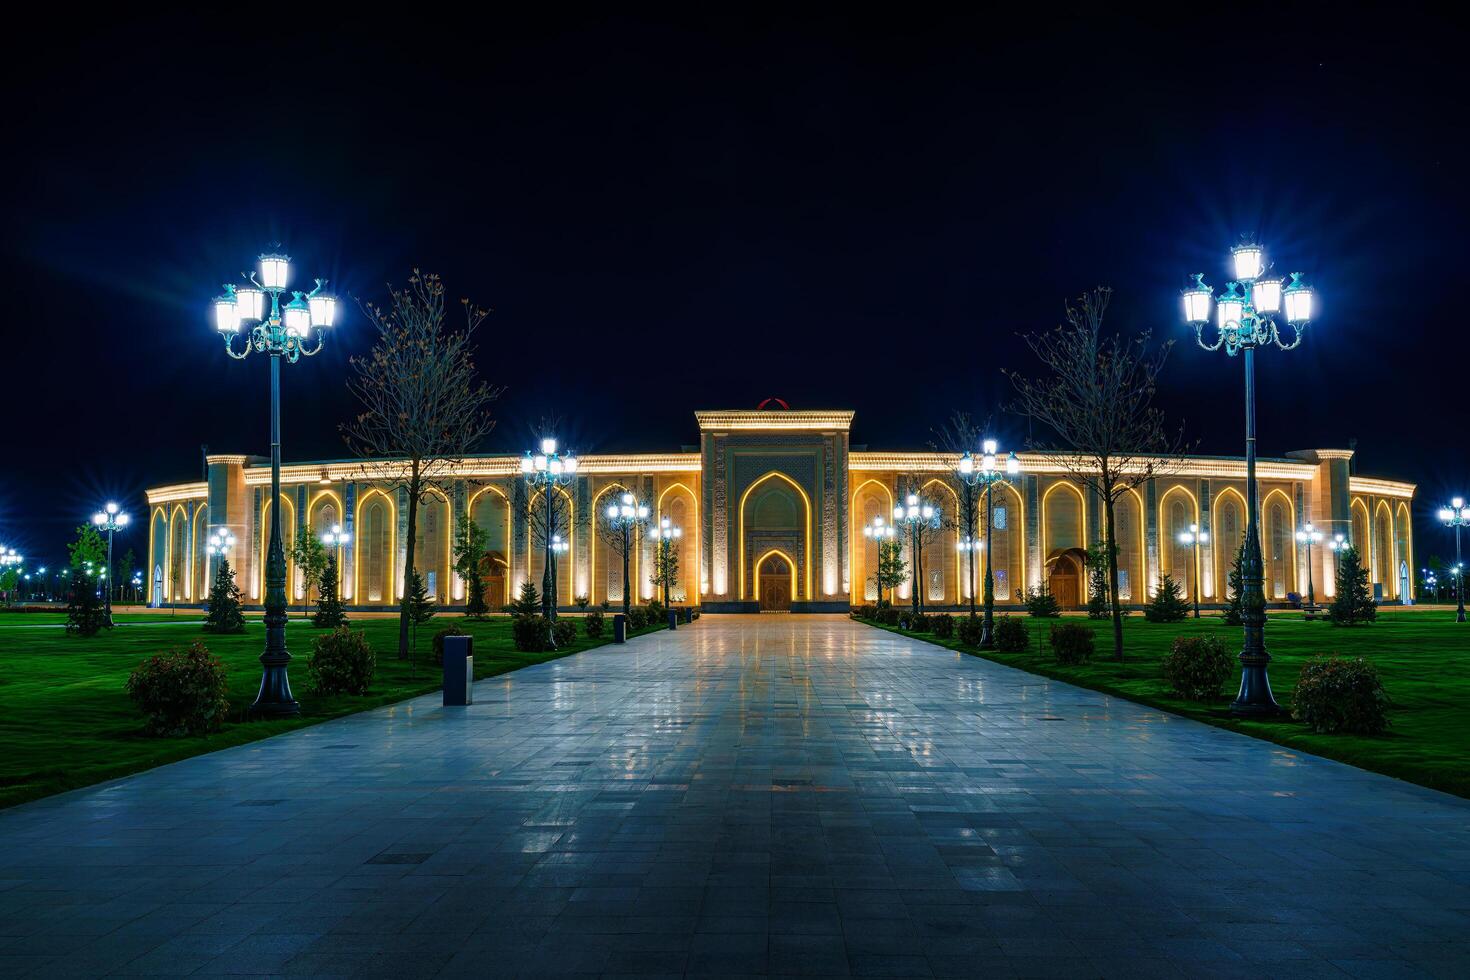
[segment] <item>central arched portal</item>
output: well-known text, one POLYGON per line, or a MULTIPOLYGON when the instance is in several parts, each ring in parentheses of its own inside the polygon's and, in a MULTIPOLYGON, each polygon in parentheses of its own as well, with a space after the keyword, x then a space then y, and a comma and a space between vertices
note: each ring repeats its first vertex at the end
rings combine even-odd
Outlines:
POLYGON ((1079 549, 1071 548, 1055 553, 1047 562, 1047 581, 1049 591, 1063 609, 1080 605, 1082 579, 1085 562, 1084 553, 1079 549))
POLYGON ((757 592, 761 612, 786 612, 790 610, 795 584, 795 572, 793 563, 782 553, 773 551, 762 557, 756 567, 757 592))

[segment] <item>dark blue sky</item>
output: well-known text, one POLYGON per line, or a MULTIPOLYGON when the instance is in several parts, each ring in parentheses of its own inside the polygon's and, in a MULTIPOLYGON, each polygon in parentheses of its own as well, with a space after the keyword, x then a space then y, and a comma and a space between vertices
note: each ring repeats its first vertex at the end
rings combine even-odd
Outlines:
MULTIPOLYGON (((564 417, 564 441, 584 451, 672 448, 695 441, 694 408, 751 406, 773 394, 799 407, 855 407, 854 442, 917 447, 953 408, 989 415, 1007 398, 1000 367, 1035 368, 1014 335, 1054 325, 1065 299, 1097 283, 1115 287, 1114 325, 1177 339, 1162 400, 1207 453, 1241 453, 1240 362, 1198 351, 1178 324, 1177 290, 1191 271, 1224 282, 1227 248, 1243 234, 1259 235, 1282 271, 1304 270, 1321 292, 1321 317, 1300 350, 1260 358, 1261 452, 1358 442, 1363 471, 1419 482, 1420 555, 1448 547, 1421 518, 1450 491, 1469 489, 1462 298, 1466 214, 1463 35, 1422 13, 1347 20, 1339 8, 1275 7, 1225 23, 1047 16, 1043 21, 733 17, 692 20, 413 21, 409 15, 282 23, 272 39, 250 33, 250 24, 129 13, 125 23, 71 22, 28 34, 4 66, 11 105, 4 218, 6 463, 0 485, 0 541, 56 556, 71 527, 110 495, 141 511, 144 485, 196 476, 201 442, 222 453, 267 451, 266 361, 228 361, 207 321, 208 298, 277 240, 295 257, 299 277, 328 275, 342 294, 377 297, 415 265, 443 273, 450 291, 495 308, 479 339, 483 374, 507 387, 488 449, 522 450, 543 413, 564 417)), ((343 386, 346 358, 371 343, 363 316, 350 307, 324 355, 285 370, 286 458, 344 455, 336 425, 353 409, 343 386)), ((1019 445, 1025 423, 1002 418, 1000 438, 1019 445)))

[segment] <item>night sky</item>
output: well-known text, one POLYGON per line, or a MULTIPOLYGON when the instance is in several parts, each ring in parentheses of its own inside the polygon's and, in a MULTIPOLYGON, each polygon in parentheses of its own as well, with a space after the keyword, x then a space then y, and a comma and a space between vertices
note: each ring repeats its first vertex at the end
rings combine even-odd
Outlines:
MULTIPOLYGON (((1243 453, 1240 361, 1200 351, 1179 323, 1177 291, 1196 270, 1218 287, 1227 279, 1227 249, 1244 235, 1258 235, 1281 272, 1304 271, 1319 291, 1320 318, 1299 350, 1259 358, 1260 451, 1357 445, 1362 472, 1418 482, 1416 554, 1450 554, 1453 544, 1427 517, 1451 492, 1470 492, 1465 416, 1464 240, 1467 220, 1464 34, 1410 11, 1350 21, 1340 8, 1275 7, 1229 20, 925 20, 732 16, 703 20, 554 19, 541 22, 415 20, 411 9, 284 21, 261 34, 254 9, 222 24, 129 10, 119 24, 77 14, 8 46, 4 224, 4 465, 0 472, 0 542, 55 562, 72 528, 110 497, 131 507, 140 527, 118 545, 145 554, 143 487, 199 477, 201 443, 216 452, 268 452, 267 359, 228 360, 209 321, 208 300, 277 241, 294 257, 295 285, 326 275, 340 295, 379 299, 414 266, 442 273, 450 292, 494 309, 478 337, 481 372, 506 388, 486 451, 522 451, 543 414, 562 417, 562 441, 582 452, 677 449, 697 441, 694 409, 748 407, 776 395, 801 408, 855 408, 854 444, 917 449, 954 408, 989 416, 1008 399, 1000 367, 1036 370, 1016 333, 1054 326, 1066 299, 1098 283, 1115 287, 1111 324, 1175 339, 1161 400, 1206 454, 1243 453)), ((371 344, 365 319, 350 302, 323 355, 283 370, 286 460, 345 456, 337 425, 354 410, 344 384, 348 356, 371 344)), ((999 414, 996 433, 1007 447, 1025 441, 1025 421, 999 414)))

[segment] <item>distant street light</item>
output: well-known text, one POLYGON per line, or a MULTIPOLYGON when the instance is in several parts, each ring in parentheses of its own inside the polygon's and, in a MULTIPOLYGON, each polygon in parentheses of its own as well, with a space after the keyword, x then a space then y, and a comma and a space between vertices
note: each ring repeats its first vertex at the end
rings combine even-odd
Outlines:
POLYGON ((940 508, 914 493, 909 493, 904 504, 895 507, 893 513, 894 523, 907 529, 910 539, 910 557, 913 565, 911 577, 912 594, 911 598, 913 610, 917 613, 922 605, 920 576, 922 557, 922 530, 940 527, 940 508))
POLYGON ((527 451, 520 461, 521 471, 529 487, 542 492, 544 497, 545 519, 543 529, 545 576, 543 592, 543 611, 549 621, 555 621, 557 608, 557 586, 554 554, 566 551, 566 546, 556 528, 556 507, 552 495, 553 488, 569 485, 574 478, 578 464, 575 454, 569 451, 563 455, 559 453, 557 439, 546 437, 541 440, 539 453, 527 451))
MULTIPOLYGON (((884 517, 880 515, 874 517, 870 524, 864 526, 863 531, 864 536, 877 543, 879 547, 879 561, 881 569, 884 543, 893 539, 895 535, 895 529, 893 525, 885 523, 884 517)), ((877 598, 880 605, 883 600, 881 580, 876 583, 877 598)))
POLYGON ((280 364, 283 357, 289 364, 321 352, 327 330, 335 324, 336 298, 323 290, 327 280, 318 279, 312 292, 292 291, 292 299, 284 304, 280 301, 289 277, 289 258, 281 254, 260 255, 258 272, 247 275, 245 285, 224 285, 225 292, 214 300, 215 325, 231 358, 243 361, 252 351, 270 356, 271 519, 267 549, 264 622, 266 629, 265 647, 261 657, 262 677, 258 695, 250 709, 250 716, 270 718, 299 716, 301 710, 290 689, 288 666, 291 659, 285 640, 287 617, 286 564, 281 525, 280 484, 281 449, 280 428, 280 364), (252 323, 242 352, 236 354, 232 339, 252 323), (316 333, 316 344, 309 348, 306 342, 313 329, 316 333), (271 297, 268 313, 263 305, 266 292, 271 297))
POLYGON ((609 503, 606 509, 606 517, 608 526, 621 542, 620 552, 622 560, 623 583, 622 594, 623 612, 625 616, 630 612, 632 586, 630 574, 630 559, 634 538, 640 527, 649 520, 650 510, 646 504, 638 500, 633 493, 624 491, 617 501, 609 503))
MULTIPOLYGON (((994 485, 1004 479, 1014 479, 1021 471, 1020 460, 1013 450, 1007 455, 1004 474, 997 467, 997 441, 986 438, 982 444, 983 453, 978 470, 971 455, 967 450, 960 458, 957 470, 968 493, 978 486, 983 486, 985 493, 985 537, 983 547, 985 557, 984 580, 984 614, 980 644, 980 649, 990 649, 994 643, 994 619, 993 615, 994 595, 992 564, 991 531, 994 515, 992 492, 994 485)), ((961 548, 968 553, 971 617, 974 617, 974 547, 961 548)), ((972 525, 974 509, 967 499, 966 512, 967 518, 972 525)), ((967 528, 966 541, 973 541, 976 529, 972 526, 967 528)))
MULTIPOLYGON (((92 520, 95 526, 107 532, 107 569, 111 570, 113 562, 113 540, 115 532, 128 526, 131 516, 121 511, 116 502, 108 502, 103 510, 94 514, 92 520)), ((106 625, 111 628, 114 624, 112 613, 112 590, 110 576, 106 576, 105 607, 106 625)))
POLYGON ((1439 520, 1446 526, 1454 528, 1456 547, 1456 579, 1457 611, 1456 622, 1466 622, 1463 580, 1463 563, 1461 549, 1461 529, 1470 525, 1470 506, 1466 506, 1464 498, 1458 496, 1452 499, 1450 507, 1441 508, 1438 513, 1439 520))
POLYGON ((1204 327, 1209 323, 1213 291, 1198 273, 1182 295, 1185 322, 1194 327, 1198 346, 1211 352, 1223 348, 1228 356, 1243 354, 1245 389, 1247 522, 1241 562, 1243 645, 1239 658, 1242 668, 1241 685, 1230 710, 1236 715, 1265 716, 1281 712, 1271 692, 1267 668, 1271 658, 1264 642, 1265 613, 1264 574, 1258 522, 1258 488, 1256 478, 1256 441, 1254 356, 1256 349, 1273 345, 1284 351, 1297 347, 1312 316, 1314 293, 1298 273, 1291 273, 1292 282, 1283 289, 1282 280, 1265 276, 1269 268, 1262 246, 1244 243, 1232 250, 1235 281, 1228 282, 1226 291, 1215 300, 1216 330, 1214 343, 1204 342, 1204 327), (1290 342, 1284 341, 1275 317, 1284 309, 1284 318, 1293 331, 1290 342))
POLYGON ((1192 546, 1194 567, 1193 610, 1195 619, 1200 618, 1199 598, 1200 588, 1200 546, 1209 540, 1208 532, 1200 530, 1197 524, 1191 523, 1188 530, 1179 533, 1178 540, 1187 546, 1192 546))
POLYGON ((670 585, 666 571, 668 562, 677 541, 681 538, 682 528, 672 524, 668 516, 660 517, 659 525, 651 529, 650 536, 654 539, 656 552, 655 566, 662 580, 665 608, 670 607, 670 585))
POLYGON ((1309 586, 1307 612, 1315 612, 1316 608, 1314 585, 1312 550, 1313 544, 1322 542, 1323 534, 1315 528, 1313 524, 1309 522, 1300 530, 1295 533, 1297 541, 1306 544, 1309 579, 1309 586))

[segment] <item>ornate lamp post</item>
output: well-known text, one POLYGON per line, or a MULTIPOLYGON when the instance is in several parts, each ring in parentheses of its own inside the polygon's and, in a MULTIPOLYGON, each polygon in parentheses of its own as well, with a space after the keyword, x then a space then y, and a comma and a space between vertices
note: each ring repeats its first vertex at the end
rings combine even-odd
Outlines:
POLYGON ((940 521, 940 508, 910 492, 906 498, 905 504, 894 507, 894 523, 906 527, 910 538, 910 555, 913 565, 911 577, 913 610, 917 613, 922 607, 920 573, 922 558, 922 548, 921 531, 927 528, 938 528, 940 521))
POLYGON ((298 716, 301 709, 291 693, 287 667, 291 658, 284 641, 287 616, 286 565, 280 519, 280 364, 283 358, 293 364, 302 356, 313 356, 321 351, 328 328, 334 326, 336 310, 336 298, 324 291, 326 280, 318 279, 311 293, 293 291, 290 302, 280 302, 289 277, 289 257, 279 254, 260 255, 258 272, 245 275, 247 285, 224 285, 225 292, 214 301, 215 325, 224 340, 227 355, 241 361, 253 352, 270 356, 271 519, 267 549, 265 611, 266 643, 260 659, 263 669, 259 693, 249 712, 252 717, 272 718, 298 716), (243 351, 236 353, 232 341, 248 326, 243 351), (314 329, 316 344, 308 348, 307 339, 314 329), (264 309, 265 294, 270 294, 269 310, 264 309))
MULTIPOLYGON (((878 544, 880 567, 882 560, 882 550, 885 542, 892 540, 895 535, 895 526, 886 523, 884 517, 880 515, 873 518, 870 524, 863 526, 863 535, 878 544)), ((883 601, 881 581, 876 582, 879 604, 883 601)))
MULTIPOLYGON (((115 532, 127 527, 130 522, 130 515, 120 511, 119 504, 109 501, 102 511, 96 512, 92 518, 94 525, 107 534, 107 568, 110 572, 113 565, 113 541, 115 532)), ((109 575, 106 582, 105 601, 106 624, 110 627, 114 625, 112 613, 112 589, 109 575)))
POLYGON ((1295 533, 1297 541, 1306 544, 1309 579, 1308 600, 1306 608, 1306 612, 1315 612, 1317 608, 1315 600, 1314 581, 1314 572, 1312 558, 1312 545, 1321 542, 1323 538, 1323 534, 1315 528, 1313 524, 1309 522, 1300 530, 1295 533))
POLYGON ((1208 542, 1209 537, 1208 532, 1201 531, 1196 523, 1191 523, 1187 530, 1180 532, 1177 537, 1180 543, 1192 548, 1194 567, 1193 610, 1194 619, 1200 618, 1199 600, 1201 569, 1200 559, 1201 545, 1208 542))
POLYGON ((656 551, 655 566, 662 580, 665 609, 670 608, 670 586, 667 579, 666 566, 675 546, 675 542, 681 538, 682 529, 672 524, 668 516, 660 517, 659 526, 651 529, 650 536, 654 539, 656 551))
POLYGON ((616 534, 620 536, 623 578, 623 615, 628 615, 631 605, 630 555, 634 538, 641 526, 648 521, 650 514, 648 506, 640 501, 630 492, 623 492, 617 502, 609 503, 606 509, 606 517, 609 528, 616 534))
MULTIPOLYGON (((994 618, 993 614, 994 596, 991 551, 991 529, 993 522, 993 486, 1003 479, 1012 479, 1021 473, 1020 460, 1013 450, 1007 456, 1003 474, 997 466, 997 442, 993 439, 985 439, 982 444, 983 453, 978 470, 971 454, 967 451, 961 456, 957 469, 964 486, 968 488, 983 486, 985 493, 986 522, 983 549, 985 556, 984 583, 984 599, 985 607, 980 646, 983 650, 993 647, 994 618)), ((973 548, 966 548, 970 555, 969 564, 971 616, 974 617, 974 569, 973 548)), ((966 501, 967 519, 973 524, 974 508, 966 501)), ((967 540, 973 540, 975 530, 972 526, 967 529, 967 540)))
POLYGON ((1246 471, 1248 520, 1241 562, 1243 645, 1239 658, 1242 668, 1241 685, 1230 710, 1236 715, 1261 716, 1278 714, 1280 709, 1271 693, 1267 667, 1271 658, 1264 643, 1265 608, 1256 475, 1256 446, 1254 357, 1256 349, 1272 345, 1287 351, 1298 346, 1312 314, 1314 293, 1298 273, 1291 273, 1292 282, 1284 288, 1280 279, 1265 277, 1267 266, 1262 246, 1244 243, 1232 250, 1235 278, 1215 301, 1216 335, 1213 344, 1204 341, 1204 327, 1209 321, 1213 289, 1204 283, 1202 274, 1195 274, 1193 284, 1183 291, 1184 319, 1195 328, 1198 346, 1211 352, 1223 348, 1229 356, 1243 355, 1245 387, 1246 471), (1284 342, 1275 318, 1283 312, 1292 333, 1291 341, 1284 342))
POLYGON ((212 580, 209 576, 209 565, 214 564, 216 560, 223 560, 234 547, 236 542, 235 536, 226 529, 217 529, 210 536, 206 545, 207 562, 206 567, 206 580, 210 585, 212 591, 212 580))
MULTIPOLYGON (((16 552, 14 548, 7 548, 0 545, 0 569, 8 570, 13 567, 19 566, 24 559, 24 557, 16 552)), ((8 602, 10 597, 6 597, 8 602)))
POLYGON ((342 530, 341 526, 334 524, 329 530, 320 536, 321 541, 330 548, 339 548, 349 543, 351 539, 351 534, 342 530))
POLYGON ((1466 622, 1463 581, 1463 564, 1461 552, 1461 528, 1470 526, 1470 508, 1462 497, 1454 497, 1451 502, 1451 506, 1439 509, 1438 518, 1445 526, 1454 528, 1456 547, 1456 579, 1457 611, 1456 622, 1466 622))
POLYGON ((533 493, 537 490, 543 492, 546 511, 545 525, 543 529, 545 574, 543 584, 543 611, 549 621, 555 621, 557 604, 556 597, 555 554, 565 552, 566 546, 556 528, 556 507, 551 495, 554 488, 568 486, 576 474, 578 462, 575 454, 569 451, 564 456, 558 453, 556 438, 546 437, 541 440, 539 453, 526 452, 521 461, 521 471, 533 493))

